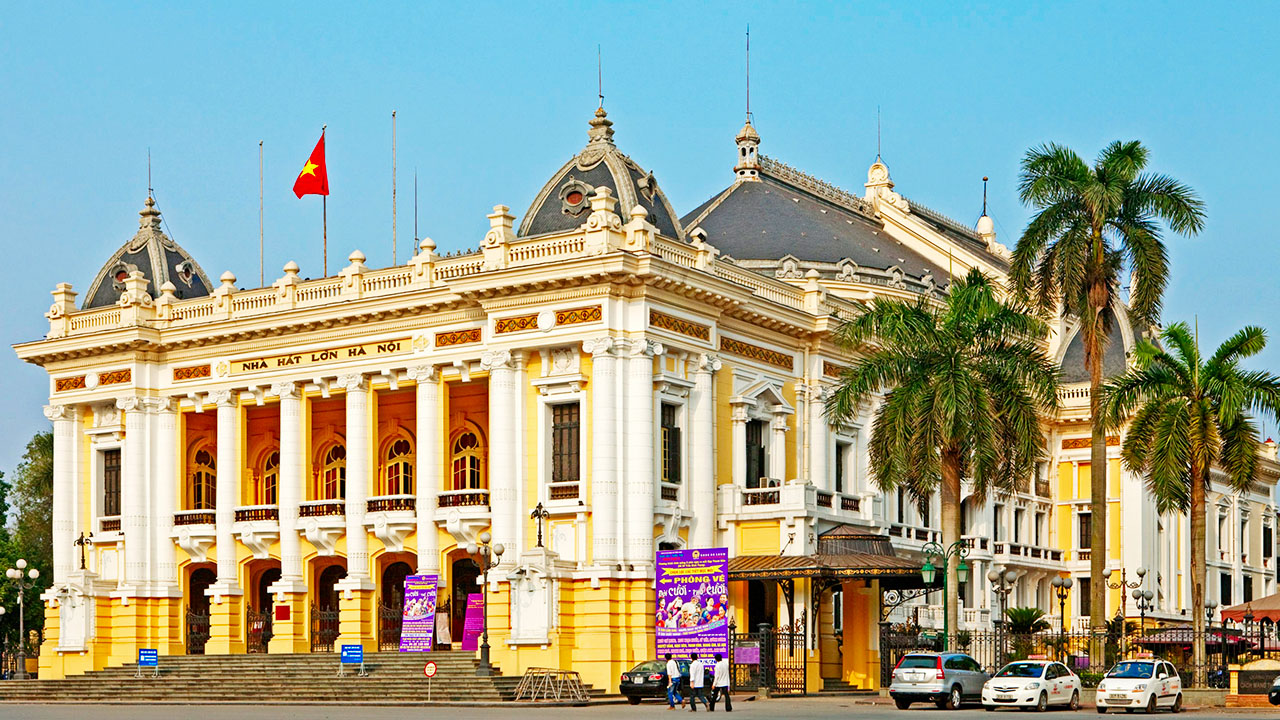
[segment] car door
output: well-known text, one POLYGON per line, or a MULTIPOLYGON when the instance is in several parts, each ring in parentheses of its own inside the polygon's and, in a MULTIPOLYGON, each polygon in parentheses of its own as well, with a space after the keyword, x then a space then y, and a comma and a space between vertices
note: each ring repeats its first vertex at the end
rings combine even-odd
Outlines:
POLYGON ((1166 696, 1166 703, 1170 705, 1174 704, 1177 696, 1181 690, 1181 679, 1175 668, 1168 662, 1164 663, 1168 677, 1167 678, 1167 684, 1165 692, 1166 696))
POLYGON ((966 681, 964 692, 966 695, 980 697, 986 679, 985 675, 977 661, 968 656, 961 656, 961 664, 966 676, 966 681))
POLYGON ((1044 683, 1050 704, 1060 702, 1060 679, 1059 666, 1055 663, 1051 663, 1046 666, 1044 673, 1044 683))

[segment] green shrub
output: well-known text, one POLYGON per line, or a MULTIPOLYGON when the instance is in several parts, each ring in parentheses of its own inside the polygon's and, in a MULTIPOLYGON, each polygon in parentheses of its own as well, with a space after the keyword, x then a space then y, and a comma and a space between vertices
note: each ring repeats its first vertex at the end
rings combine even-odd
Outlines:
POLYGON ((1078 674, 1083 688, 1096 688, 1099 683, 1104 677, 1104 673, 1098 673, 1083 671, 1078 674))

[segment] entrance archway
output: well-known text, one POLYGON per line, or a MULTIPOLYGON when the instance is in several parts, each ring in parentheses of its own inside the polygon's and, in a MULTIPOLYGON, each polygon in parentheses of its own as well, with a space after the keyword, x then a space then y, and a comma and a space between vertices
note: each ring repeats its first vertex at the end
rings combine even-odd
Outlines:
POLYGON ((311 612, 311 652, 332 652, 339 632, 339 595, 335 585, 347 576, 346 567, 340 564, 328 564, 321 569, 316 577, 311 612))
POLYGON ((453 561, 451 568, 451 576, 452 580, 450 601, 451 607, 451 635, 453 642, 460 643, 463 637, 467 600, 468 596, 481 591, 476 582, 480 575, 480 570, 478 564, 470 558, 465 557, 453 561))
POLYGON ((399 650, 403 618, 405 578, 413 572, 408 562, 396 561, 386 565, 382 572, 380 586, 380 599, 378 611, 378 637, 380 650, 399 650))
POLYGON ((281 578, 281 572, 277 562, 270 561, 250 565, 251 586, 245 610, 246 616, 245 630, 246 638, 246 651, 250 653, 266 653, 272 634, 272 623, 273 597, 268 588, 281 578), (272 562, 272 566, 262 567, 266 562, 272 562))
POLYGON ((330 565, 322 570, 316 582, 316 589, 315 600, 317 607, 323 610, 337 610, 339 606, 339 594, 336 588, 336 584, 347 576, 345 567, 338 565, 330 565))
POLYGON ((188 582, 187 608, 185 616, 186 638, 186 650, 188 654, 203 654, 210 633, 209 616, 210 600, 205 591, 216 582, 216 573, 209 567, 196 567, 191 570, 188 582))

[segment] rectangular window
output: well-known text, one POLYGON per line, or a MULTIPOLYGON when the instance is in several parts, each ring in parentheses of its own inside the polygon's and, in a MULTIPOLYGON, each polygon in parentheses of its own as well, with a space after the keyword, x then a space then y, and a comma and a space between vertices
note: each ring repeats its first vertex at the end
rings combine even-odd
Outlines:
POLYGON ((846 476, 848 476, 847 467, 851 459, 851 443, 837 441, 836 446, 834 490, 841 493, 845 491, 846 476))
POLYGON ((1079 615, 1082 617, 1087 617, 1091 615, 1091 584, 1089 578, 1078 578, 1076 584, 1076 591, 1079 599, 1078 602, 1080 610, 1079 615))
POLYGON ((1263 546, 1263 554, 1265 558, 1271 558, 1274 556, 1273 529, 1269 526, 1264 526, 1262 542, 1263 546))
MULTIPOLYGON (((552 405, 552 483, 579 483, 580 459, 580 405, 576 403, 552 405)), ((577 497, 576 487, 571 495, 577 497)))
POLYGON ((1025 517, 1025 511, 1019 508, 1014 510, 1013 537, 1013 542, 1018 543, 1022 543, 1023 529, 1023 525, 1025 517))
POLYGON ((121 451, 117 449, 103 451, 103 491, 101 516, 120 516, 121 457, 121 451))
POLYGON ((920 500, 918 509, 920 516, 920 525, 924 527, 931 527, 931 497, 925 497, 920 500))
POLYGON ((1001 504, 993 504, 993 524, 992 541, 1001 543, 1003 534, 1003 516, 1004 506, 1001 504))
POLYGON ((1224 572, 1220 574, 1220 585, 1219 604, 1223 607, 1229 606, 1235 604, 1232 597, 1232 576, 1228 573, 1224 572))
POLYGON ((1034 532, 1033 541, 1035 546, 1040 547, 1044 547, 1043 530, 1043 526, 1045 514, 1041 512, 1037 512, 1034 517, 1034 532))
POLYGON ((899 486, 897 489, 897 523, 904 526, 905 522, 907 501, 905 491, 903 487, 899 486))
POLYGON ((1250 603, 1253 599, 1253 579, 1252 575, 1247 573, 1243 575, 1242 582, 1242 594, 1241 603, 1250 603))
POLYGON ((677 424, 677 418, 678 406, 664 402, 661 406, 662 478, 664 482, 676 484, 680 483, 682 479, 681 470, 681 431, 677 424))
POLYGON ((765 423, 760 420, 751 420, 746 423, 746 476, 743 481, 747 488, 758 488, 762 486, 761 479, 765 477, 766 471, 766 458, 764 441, 765 435, 765 423))
POLYGON ((1091 519, 1091 513, 1087 512, 1081 512, 1078 516, 1078 521, 1079 533, 1077 545, 1079 549, 1091 549, 1092 526, 1091 519))
POLYGON ((1248 541, 1248 520, 1243 518, 1240 522, 1240 530, 1239 551, 1242 556, 1247 556, 1249 550, 1248 541))

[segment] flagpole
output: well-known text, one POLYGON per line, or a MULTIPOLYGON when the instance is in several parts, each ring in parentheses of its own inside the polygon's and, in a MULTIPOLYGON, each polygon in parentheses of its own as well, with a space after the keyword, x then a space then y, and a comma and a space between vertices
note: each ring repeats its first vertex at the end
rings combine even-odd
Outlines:
MULTIPOLYGON (((327 267, 327 195, 322 195, 323 258, 322 266, 323 276, 328 278, 327 267)), ((322 125, 322 140, 324 137, 326 128, 328 124, 322 125)), ((327 166, 325 170, 327 175, 327 166)))
POLYGON ((259 217, 260 235, 260 287, 265 287, 264 248, 263 209, 263 140, 259 142, 260 207, 259 217))
POLYGON ((396 207, 396 110, 391 113, 392 123, 393 166, 392 187, 393 233, 393 266, 397 264, 396 207))

